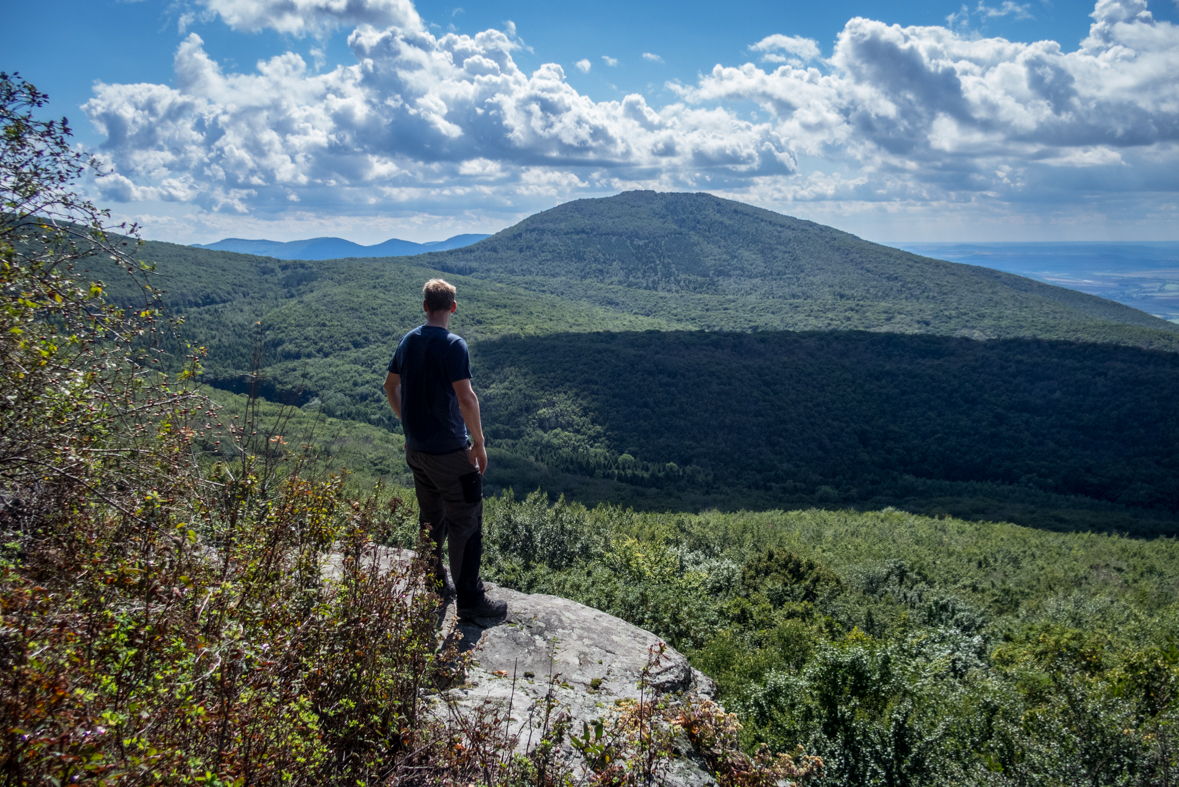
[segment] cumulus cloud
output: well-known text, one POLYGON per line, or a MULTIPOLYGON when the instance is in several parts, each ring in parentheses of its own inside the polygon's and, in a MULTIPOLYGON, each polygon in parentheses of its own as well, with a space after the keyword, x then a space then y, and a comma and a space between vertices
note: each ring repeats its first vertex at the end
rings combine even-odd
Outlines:
POLYGON ((212 210, 280 210, 294 192, 301 200, 365 200, 376 185, 393 194, 471 176, 522 184, 522 166, 535 177, 538 169, 604 168, 614 177, 640 178, 663 169, 681 169, 738 179, 791 172, 797 163, 787 141, 769 125, 747 122, 724 110, 673 105, 657 111, 638 95, 598 103, 572 89, 559 65, 547 63, 528 75, 511 57, 518 44, 505 33, 490 29, 473 36, 450 34, 437 37, 419 28, 359 26, 347 39, 357 64, 316 74, 297 53, 287 53, 259 63, 254 74, 227 74, 206 52, 201 37, 191 33, 175 54, 175 87, 147 84, 99 85, 84 110, 107 140, 101 151, 118 173, 104 194, 115 200, 188 198, 212 210))
POLYGON ((209 12, 218 16, 233 29, 249 32, 256 32, 266 29, 296 35, 321 34, 342 26, 368 25, 385 26, 393 25, 408 29, 422 29, 422 22, 411 0, 198 0, 209 12))
MULTIPOLYGON (((120 202, 181 202, 231 214, 288 215, 292 208, 371 214, 386 207, 454 203, 501 207, 632 187, 705 189, 780 207, 795 201, 941 203, 981 198, 1030 203, 1036 195, 1118 190, 1179 191, 1179 29, 1151 17, 1144 0, 1098 0, 1088 37, 1072 52, 1051 41, 1020 43, 958 32, 948 27, 903 27, 863 18, 848 21, 827 60, 813 39, 768 35, 749 47, 763 64, 718 65, 691 84, 670 83, 674 101, 657 107, 638 94, 598 102, 570 87, 561 66, 550 63, 525 73, 513 57, 522 46, 512 27, 469 35, 431 33, 407 0, 203 0, 208 7, 241 31, 267 27, 301 35, 348 23, 352 63, 330 69, 290 51, 261 62, 250 72, 228 73, 206 53, 203 39, 191 33, 176 51, 174 84, 99 84, 83 110, 106 139, 100 153, 115 173, 97 183, 104 198, 120 202), (1070 189, 1061 189, 1063 173, 1078 173, 1070 189), (761 108, 752 119, 745 109, 751 101, 761 108), (1091 173, 1114 173, 1105 182, 1091 173)), ((573 65, 584 73, 592 67, 588 58, 573 65)))
POLYGON ((591 70, 592 64, 588 59, 583 59, 576 62, 575 65, 582 73, 587 73, 591 70))
MULTIPOLYGON (((694 86, 678 89, 690 104, 754 101, 774 115, 775 129, 802 151, 817 155, 847 156, 880 170, 909 171, 912 178, 970 191, 983 191, 1004 186, 1000 179, 988 174, 999 163, 1093 166, 1123 161, 1108 152, 1153 148, 1172 150, 1179 139, 1179 84, 1163 75, 1179 73, 1179 29, 1153 20, 1143 0, 1099 0, 1090 33, 1078 51, 1066 52, 1055 42, 1018 43, 960 35, 944 27, 902 27, 861 18, 850 20, 839 35, 827 70, 786 65, 770 71, 748 64, 740 68, 717 66, 694 86)), ((783 50, 780 41, 762 48, 783 50)))
POLYGON ((796 36, 788 36, 776 34, 767 37, 749 47, 753 51, 763 53, 761 57, 762 61, 783 63, 792 60, 798 65, 819 59, 821 53, 817 44, 814 40, 796 36))
POLYGON ((602 59, 606 64, 608 66, 613 67, 617 66, 619 61, 615 58, 609 56, 603 55, 602 59))
POLYGON ((648 52, 642 53, 642 58, 651 62, 664 63, 662 57, 656 54, 648 52))

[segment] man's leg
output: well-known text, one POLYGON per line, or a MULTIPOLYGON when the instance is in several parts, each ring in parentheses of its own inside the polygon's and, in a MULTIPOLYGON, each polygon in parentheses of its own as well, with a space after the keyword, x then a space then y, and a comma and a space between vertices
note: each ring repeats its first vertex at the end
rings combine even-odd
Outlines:
POLYGON ((448 555, 452 574, 455 584, 459 608, 474 608, 483 601, 484 595, 480 574, 482 550, 482 501, 474 505, 465 504, 453 507, 446 516, 448 527, 448 555))
POLYGON ((406 460, 414 476, 415 492, 419 507, 419 524, 421 532, 429 537, 433 543, 433 558, 430 563, 430 568, 441 590, 446 585, 446 579, 441 557, 443 541, 447 538, 447 523, 444 513, 443 497, 441 491, 431 478, 423 460, 428 460, 430 455, 422 454, 411 449, 406 449, 406 460))
POLYGON ((449 562, 457 593, 459 611, 470 610, 483 606, 485 596, 479 575, 482 552, 482 510, 481 485, 477 469, 471 462, 466 452, 461 450, 441 455, 414 453, 414 463, 420 468, 430 487, 437 490, 440 496, 446 533, 449 562))
POLYGON ((482 551, 482 497, 473 490, 465 490, 462 478, 478 471, 467 457, 466 451, 459 451, 433 457, 433 477, 440 481, 442 503, 447 530, 447 543, 449 563, 457 594, 457 604, 460 609, 477 607, 483 602, 484 594, 479 575, 482 551))

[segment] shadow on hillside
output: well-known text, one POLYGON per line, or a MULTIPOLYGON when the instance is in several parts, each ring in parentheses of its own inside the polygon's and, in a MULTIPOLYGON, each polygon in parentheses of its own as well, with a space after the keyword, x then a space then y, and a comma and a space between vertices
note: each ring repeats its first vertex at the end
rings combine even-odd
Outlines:
POLYGON ((538 488, 585 503, 610 502, 647 510, 838 508, 877 510, 888 506, 925 515, 1009 521, 1043 529, 1113 531, 1145 536, 1179 533, 1179 419, 1173 407, 1173 392, 1179 389, 1179 355, 1117 346, 1020 339, 980 341, 947 337, 860 332, 646 333, 553 334, 479 342, 474 352, 488 433, 497 437, 489 486, 526 492, 538 488))
MULTIPOLYGON (((1172 396, 1179 387, 1179 354, 1108 345, 1017 339, 978 341, 962 338, 858 332, 655 332, 558 334, 482 341, 471 346, 491 460, 486 489, 495 495, 510 487, 519 495, 538 489, 592 506, 603 501, 650 511, 755 510, 814 508, 876 510, 889 507, 924 515, 1014 523, 1048 530, 1120 532, 1142 537, 1179 534, 1179 417, 1172 396)), ((303 404, 325 391, 293 391, 263 376, 256 391, 267 400, 303 404)), ((368 462, 370 474, 388 474, 390 456, 365 456, 359 441, 353 461, 368 462)), ((247 377, 209 381, 222 388, 248 394, 252 380, 247 377)), ((373 400, 383 406, 378 380, 373 381, 373 400)))

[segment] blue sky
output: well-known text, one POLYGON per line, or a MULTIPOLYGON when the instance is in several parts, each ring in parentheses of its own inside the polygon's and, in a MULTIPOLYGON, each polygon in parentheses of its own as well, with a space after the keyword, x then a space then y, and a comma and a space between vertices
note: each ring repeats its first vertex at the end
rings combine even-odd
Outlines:
POLYGON ((86 186, 115 216, 140 221, 148 238, 204 243, 230 236, 285 240, 331 235, 371 244, 392 237, 424 241, 466 232, 494 232, 532 213, 571 200, 639 188, 712 193, 835 226, 877 241, 1089 240, 1179 240, 1179 8, 1174 0, 931 2, 822 3, 680 2, 564 4, 508 1, 465 5, 404 0, 47 0, 9 5, 0 38, 0 69, 18 72, 52 97, 52 114, 69 116, 79 143, 100 154, 110 174, 86 186))

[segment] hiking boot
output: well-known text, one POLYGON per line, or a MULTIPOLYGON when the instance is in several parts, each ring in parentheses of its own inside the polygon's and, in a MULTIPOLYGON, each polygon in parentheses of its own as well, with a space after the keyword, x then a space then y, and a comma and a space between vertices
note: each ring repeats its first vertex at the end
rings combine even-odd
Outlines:
POLYGON ((465 608, 459 607, 456 613, 458 618, 464 620, 473 620, 477 618, 499 618, 507 616, 507 605, 505 601, 499 600, 493 600, 485 596, 478 606, 470 608, 465 608))

